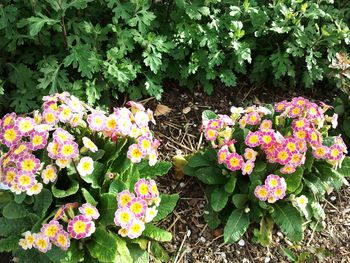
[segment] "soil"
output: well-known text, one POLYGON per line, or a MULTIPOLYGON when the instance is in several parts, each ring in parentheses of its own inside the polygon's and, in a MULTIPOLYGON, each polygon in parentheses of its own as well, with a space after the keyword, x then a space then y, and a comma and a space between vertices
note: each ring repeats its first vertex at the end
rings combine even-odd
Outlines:
MULTIPOLYGON (((251 238, 253 234, 248 231, 237 244, 227 245, 223 242, 222 228, 214 230, 209 229, 203 218, 206 201, 202 187, 194 178, 178 176, 173 171, 159 179, 161 192, 180 194, 180 199, 174 212, 161 225, 173 233, 174 240, 164 245, 171 255, 174 262, 192 262, 289 262, 280 247, 290 248, 299 256, 304 250, 314 257, 308 262, 350 262, 350 187, 345 187, 339 192, 332 193, 323 204, 326 214, 327 228, 321 232, 314 232, 306 229, 304 240, 299 246, 293 246, 278 230, 274 234, 273 244, 268 248, 252 243, 251 238), (316 254, 316 250, 321 252, 316 254), (329 254, 325 259, 325 254, 329 254)), ((237 90, 218 89, 210 96, 200 91, 188 92, 172 86, 165 90, 162 101, 158 102, 152 98, 141 101, 148 107, 156 111, 157 107, 161 110, 156 118, 157 124, 154 128, 155 134, 161 141, 161 148, 162 158, 170 161, 175 154, 190 154, 204 147, 204 142, 200 136, 201 114, 203 110, 210 109, 223 114, 228 114, 231 106, 243 106, 251 104, 270 103, 298 96, 303 96, 315 100, 321 100, 325 102, 331 102, 336 95, 328 91, 317 91, 311 90, 301 93, 282 90, 271 94, 271 90, 258 87, 251 87, 242 84, 237 90), (165 109, 168 107, 172 110, 167 114, 165 109)))

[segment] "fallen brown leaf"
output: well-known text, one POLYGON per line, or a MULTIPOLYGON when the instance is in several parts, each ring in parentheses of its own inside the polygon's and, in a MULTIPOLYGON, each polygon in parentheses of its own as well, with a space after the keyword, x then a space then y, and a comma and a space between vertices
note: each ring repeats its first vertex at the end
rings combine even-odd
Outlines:
POLYGON ((171 112, 172 110, 172 109, 165 105, 159 104, 158 104, 155 111, 155 116, 158 116, 165 115, 171 112))

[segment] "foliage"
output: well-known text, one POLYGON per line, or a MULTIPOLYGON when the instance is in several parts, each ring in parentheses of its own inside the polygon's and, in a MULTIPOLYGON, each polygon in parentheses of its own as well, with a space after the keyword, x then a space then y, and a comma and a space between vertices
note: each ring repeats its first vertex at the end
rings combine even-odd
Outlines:
POLYGON ((201 0, 151 1, 139 0, 125 1, 111 0, 95 1, 89 0, 15 1, 5 0, 0 6, 0 97, 3 111, 12 108, 22 113, 36 108, 42 95, 66 90, 90 103, 108 104, 108 99, 125 91, 133 100, 144 94, 161 98, 164 79, 172 79, 191 89, 200 85, 208 94, 212 93, 215 83, 227 87, 236 87, 238 77, 248 76, 253 83, 280 86, 298 86, 309 87, 330 76, 328 65, 338 51, 345 51, 350 42, 349 19, 349 5, 346 1, 335 3, 328 0, 316 1, 251 1, 201 0))
POLYGON ((209 204, 206 209, 205 218, 210 228, 217 228, 220 224, 224 225, 224 239, 226 243, 232 243, 238 241, 251 224, 254 228, 254 240, 262 245, 267 246, 271 243, 274 225, 278 226, 288 239, 294 242, 302 242, 304 229, 308 226, 315 230, 322 230, 325 224, 325 214, 320 203, 324 198, 326 194, 338 189, 347 182, 345 177, 350 175, 350 158, 345 156, 347 149, 345 144, 340 136, 330 136, 329 132, 336 119, 336 114, 332 118, 325 113, 330 107, 324 103, 320 106, 304 98, 298 97, 289 102, 283 101, 274 105, 256 106, 241 108, 231 107, 231 116, 225 115, 217 115, 213 112, 207 110, 203 112, 202 117, 203 121, 202 130, 210 146, 204 150, 190 157, 187 164, 184 168, 184 173, 195 177, 205 185, 205 191, 209 204), (256 228, 259 223, 260 227, 256 228))
POLYGON ((0 252, 11 252, 22 262, 133 262, 142 257, 142 262, 149 262, 150 255, 160 261, 167 261, 168 255, 158 242, 171 241, 172 234, 151 224, 163 219, 173 210, 179 197, 177 194, 172 195, 160 194, 154 179, 158 175, 166 174, 170 168, 168 162, 157 162, 159 142, 154 138, 148 124, 153 121, 153 113, 136 102, 128 102, 129 107, 115 108, 111 115, 91 107, 67 92, 44 97, 43 108, 27 115, 18 116, 14 113, 5 115, 0 122, 0 161, 1 165, 0 198, 0 252), (149 169, 154 172, 146 174, 149 169))

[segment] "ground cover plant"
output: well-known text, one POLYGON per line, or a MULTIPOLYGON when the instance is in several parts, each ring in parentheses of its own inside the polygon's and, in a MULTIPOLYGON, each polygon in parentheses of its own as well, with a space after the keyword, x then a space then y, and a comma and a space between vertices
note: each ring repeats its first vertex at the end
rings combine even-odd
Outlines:
POLYGON ((27 112, 38 107, 41 95, 67 90, 92 104, 97 102, 109 104, 109 99, 124 92, 134 99, 146 94, 160 99, 163 91, 163 81, 170 79, 190 89, 200 86, 209 94, 213 92, 214 86, 234 88, 241 77, 249 76, 249 81, 260 85, 264 83, 278 87, 310 87, 322 80, 331 80, 328 65, 339 51, 346 51, 349 44, 349 3, 345 1, 273 1, 183 1, 147 1, 143 0, 121 1, 113 0, 93 1, 89 0, 69 1, 65 0, 31 1, 5 1, 0 6, 0 79, 1 111, 8 111, 9 107, 19 112, 27 112))
POLYGON ((25 115, 18 115, 14 112, 5 115, 0 122, 1 155, 0 182, 1 189, 0 198, 0 252, 11 252, 21 262, 132 262, 137 261, 148 262, 151 257, 161 261, 168 261, 168 255, 158 242, 171 241, 172 234, 158 227, 154 223, 166 217, 175 207, 178 196, 161 194, 154 180, 156 176, 166 174, 171 166, 170 162, 158 162, 158 153, 159 141, 154 138, 148 123, 154 122, 152 111, 146 109, 139 103, 129 102, 127 107, 114 108, 113 113, 109 114, 87 104, 66 92, 44 97, 41 109, 25 115))
POLYGON ((326 195, 346 184, 345 176, 349 176, 350 158, 345 156, 347 149, 345 144, 340 135, 334 136, 329 136, 329 130, 337 124, 336 114, 332 117, 325 114, 330 107, 324 103, 318 104, 298 96, 290 101, 284 101, 271 105, 242 108, 231 107, 231 116, 218 114, 211 111, 204 111, 202 131, 209 145, 206 149, 190 157, 183 171, 188 175, 197 177, 205 186, 205 191, 208 201, 204 216, 209 226, 214 229, 223 223, 224 227, 224 239, 226 243, 232 243, 238 241, 251 225, 254 229, 254 241, 266 246, 270 246, 272 239, 272 232, 275 225, 293 242, 302 242, 304 229, 308 227, 316 231, 321 230, 325 227, 325 214, 320 203, 326 195))

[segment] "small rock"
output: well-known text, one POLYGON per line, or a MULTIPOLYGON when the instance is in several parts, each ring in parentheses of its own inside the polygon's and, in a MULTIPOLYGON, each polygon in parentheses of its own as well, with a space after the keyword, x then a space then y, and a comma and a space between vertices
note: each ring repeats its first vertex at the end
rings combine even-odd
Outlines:
POLYGON ((181 188, 185 187, 185 183, 182 182, 179 184, 181 188))
POLYGON ((282 238, 283 238, 283 234, 279 231, 277 232, 277 236, 281 237, 282 238))
POLYGON ((238 243, 238 245, 242 247, 245 246, 245 241, 242 239, 240 239, 238 243))
POLYGON ((266 263, 270 262, 271 258, 270 260, 270 257, 267 257, 264 259, 264 263, 266 263))
POLYGON ((203 237, 200 237, 200 241, 203 243, 207 242, 205 241, 207 240, 203 237))
POLYGON ((336 196, 331 196, 330 199, 333 203, 336 199, 336 196))
POLYGON ((242 262, 245 263, 249 263, 250 262, 247 258, 243 258, 242 262))
POLYGON ((188 230, 187 233, 187 237, 190 237, 191 235, 191 230, 188 230))

